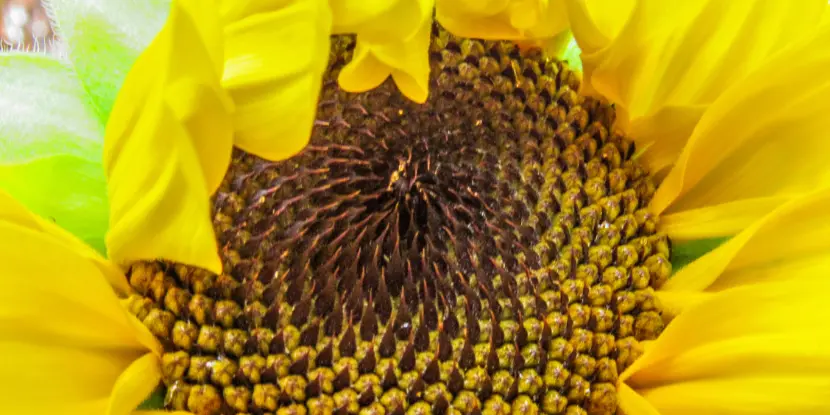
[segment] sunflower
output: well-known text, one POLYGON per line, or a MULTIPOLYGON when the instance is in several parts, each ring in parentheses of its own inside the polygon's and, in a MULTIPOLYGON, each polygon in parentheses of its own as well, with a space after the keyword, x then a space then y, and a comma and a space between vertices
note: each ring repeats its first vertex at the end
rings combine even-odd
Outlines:
MULTIPOLYGON (((614 2, 455 1, 228 3, 175 0, 165 24, 131 67, 116 98, 98 93, 89 106, 106 121, 104 157, 110 212, 106 259, 55 224, 33 214, 5 193, 0 194, 0 226, 4 227, 2 346, 13 361, 3 366, 4 406, 11 413, 130 413, 161 384, 164 409, 198 414, 386 413, 717 414, 821 414, 830 410, 830 358, 822 325, 830 316, 824 303, 830 189, 825 186, 823 117, 830 102, 828 75, 830 27, 822 22, 826 3, 729 2, 614 2), (672 275, 670 256, 683 240, 730 238, 672 275), (568 39, 569 29, 582 50, 582 76, 552 56, 568 39)), ((74 39, 72 22, 58 27, 74 39)))

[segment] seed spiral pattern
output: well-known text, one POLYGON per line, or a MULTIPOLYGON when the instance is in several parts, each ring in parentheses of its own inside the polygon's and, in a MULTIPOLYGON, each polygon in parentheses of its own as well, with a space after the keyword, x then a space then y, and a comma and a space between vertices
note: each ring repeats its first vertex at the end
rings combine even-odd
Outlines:
POLYGON ((454 38, 436 26, 431 47, 432 72, 429 102, 418 106, 400 95, 390 81, 368 93, 354 94, 339 90, 335 79, 352 52, 353 39, 336 37, 310 146, 295 159, 271 163, 239 152, 215 200, 214 224, 221 246, 226 274, 218 275, 177 264, 149 262, 135 264, 128 275, 136 293, 127 300, 130 308, 165 345, 162 366, 167 392, 165 407, 203 414, 505 414, 509 413, 612 414, 617 410, 616 385, 618 374, 643 352, 639 341, 656 338, 664 326, 654 291, 671 275, 669 239, 656 232, 657 218, 646 209, 655 189, 647 172, 635 161, 633 143, 610 130, 615 111, 608 104, 576 95, 577 77, 561 63, 507 43, 454 38))

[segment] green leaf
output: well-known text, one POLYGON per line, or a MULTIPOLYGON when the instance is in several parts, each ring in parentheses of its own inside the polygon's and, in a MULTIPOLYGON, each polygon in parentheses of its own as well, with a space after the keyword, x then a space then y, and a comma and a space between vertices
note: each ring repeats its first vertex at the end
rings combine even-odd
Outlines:
POLYGON ((95 108, 75 74, 66 62, 47 55, 20 53, 0 53, 0 120, 0 186, 36 213, 53 220, 103 252, 103 241, 108 219, 105 177, 102 164, 103 126, 96 114, 95 108))
POLYGON ((69 66, 57 58, 41 54, 12 52, 0 54, 0 109, 0 159, 1 163, 20 163, 51 155, 66 154, 95 161, 101 158, 103 127, 96 116, 95 108, 69 66))
POLYGON ((730 238, 724 237, 722 238, 715 238, 681 242, 679 243, 674 243, 672 247, 671 258, 672 268, 675 273, 696 259, 716 248, 730 238))
POLYGON ((164 409, 165 392, 164 388, 160 387, 153 392, 142 404, 140 404, 137 410, 159 410, 164 409))
POLYGON ((163 25, 169 11, 170 0, 48 0, 46 7, 59 36, 68 45, 68 57, 81 82, 89 94, 96 107, 101 124, 105 124, 112 109, 113 103, 127 73, 142 50, 143 51, 163 25))
POLYGON ((68 45, 68 57, 64 60, 40 54, 0 53, 0 142, 0 186, 36 213, 53 220, 104 253, 104 238, 108 221, 108 209, 102 159, 104 127, 124 78, 135 60, 162 26, 168 13, 170 0, 55 0, 44 3, 60 37, 68 45))
POLYGON ((27 163, 7 165, 0 165, 0 186, 32 211, 52 220, 62 227, 80 238, 105 255, 104 237, 108 224, 108 202, 106 196, 106 184, 100 162, 91 162, 74 156, 58 155, 35 160, 27 163))

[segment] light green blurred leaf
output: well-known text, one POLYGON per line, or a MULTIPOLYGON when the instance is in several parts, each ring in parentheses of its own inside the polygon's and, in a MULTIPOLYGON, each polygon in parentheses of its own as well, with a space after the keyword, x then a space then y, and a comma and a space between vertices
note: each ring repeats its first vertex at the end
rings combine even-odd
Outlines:
POLYGON ((108 213, 102 157, 104 127, 119 89, 132 64, 163 24, 169 9, 170 0, 51 0, 44 4, 60 38, 67 44, 68 54, 64 60, 42 54, 0 53, 0 182, 0 186, 41 216, 48 217, 103 252, 108 213))
POLYGON ((47 0, 46 8, 60 38, 67 44, 69 60, 96 107, 101 124, 105 124, 113 105, 116 96, 128 71, 142 50, 147 46, 163 24, 169 11, 170 0, 47 0))
POLYGON ((57 58, 40 54, 14 53, 0 53, 0 158, 0 186, 36 213, 53 220, 100 250, 104 253, 103 241, 108 219, 105 178, 101 158, 104 126, 96 115, 95 107, 69 65, 57 58))
POLYGON ((571 36, 568 43, 566 48, 562 55, 562 59, 568 62, 573 71, 582 73, 583 69, 581 59, 581 50, 578 46, 575 39, 571 36))
POLYGON ((44 217, 51 219, 101 252, 105 254, 104 235, 108 225, 108 205, 106 195, 106 186, 100 162, 91 162, 74 156, 58 155, 39 159, 22 164, 0 165, 0 186, 28 208, 44 217))
POLYGON ((40 54, 11 52, 0 54, 0 152, 0 163, 19 163, 51 155, 66 154, 94 161, 100 159, 103 131, 103 125, 98 121, 95 108, 68 64, 54 57, 40 54))

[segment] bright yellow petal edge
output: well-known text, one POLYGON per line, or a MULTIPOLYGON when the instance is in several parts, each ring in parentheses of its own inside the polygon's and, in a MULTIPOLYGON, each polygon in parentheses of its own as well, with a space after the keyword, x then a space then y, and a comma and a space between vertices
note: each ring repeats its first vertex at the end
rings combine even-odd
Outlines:
POLYGON ((567 14, 563 0, 436 0, 436 19, 450 32, 463 37, 503 40, 547 39, 556 36, 568 28, 567 14))
POLYGON ((424 103, 428 96, 429 64, 428 50, 431 34, 433 13, 435 9, 435 18, 445 29, 458 36, 489 39, 514 40, 522 45, 543 47, 548 52, 557 55, 563 52, 570 38, 567 28, 567 14, 562 0, 496 0, 478 1, 456 0, 400 0, 389 2, 366 2, 354 0, 331 1, 334 18, 333 33, 356 33, 357 43, 352 60, 339 75, 338 82, 346 91, 361 92, 377 87, 390 76, 404 95, 416 102, 424 103))
POLYGON ((588 92, 606 97, 618 106, 620 123, 641 148, 648 148, 642 156, 653 172, 659 173, 673 164, 701 116, 725 89, 760 66, 770 57, 804 34, 816 27, 828 2, 821 0, 786 2, 742 0, 725 2, 714 0, 693 0, 676 3, 657 0, 626 1, 586 0, 567 0, 570 27, 581 49, 585 75, 584 89, 588 92))
POLYGON ((221 0, 225 58, 222 86, 227 89, 237 106, 234 118, 235 132, 234 143, 244 150, 270 160, 286 159, 302 150, 308 142, 316 113, 317 101, 328 60, 332 17, 327 0, 312 0, 276 2, 221 0))
POLYGON ((120 266, 136 260, 162 258, 222 272, 210 216, 210 194, 218 187, 230 161, 233 131, 231 101, 220 85, 222 62, 221 30, 215 2, 207 0, 178 0, 173 2, 169 19, 159 34, 136 62, 116 100, 105 134, 104 163, 108 181, 110 208, 110 227, 107 239, 109 257, 120 266))
MULTIPOLYGON (((417 102, 425 102, 429 91, 429 45, 434 13, 443 25, 455 34, 492 39, 510 39, 526 46, 541 47, 555 56, 564 52, 570 40, 563 0, 494 0, 482 5, 464 0, 397 0, 390 1, 323 0, 264 2, 260 1, 191 0, 197 7, 191 20, 198 34, 179 40, 178 46, 196 54, 170 54, 172 41, 157 39, 145 55, 155 55, 140 60, 133 71, 142 73, 127 78, 124 90, 131 91, 135 106, 149 105, 158 112, 161 98, 152 96, 152 92, 163 82, 157 78, 159 68, 177 69, 177 76, 197 79, 196 85, 178 86, 184 89, 175 93, 199 100, 205 99, 213 109, 192 114, 210 112, 207 132, 213 131, 213 124, 222 124, 220 137, 212 148, 195 142, 195 148, 210 186, 226 157, 225 116, 221 114, 229 101, 216 89, 210 68, 221 74, 221 86, 234 102, 232 143, 245 151, 270 160, 282 160, 297 154, 307 145, 314 122, 317 102, 329 56, 331 34, 355 34, 357 42, 353 57, 340 74, 338 81, 345 91, 362 92, 374 88, 390 77, 405 96, 417 102), (196 56, 206 49, 210 57, 196 56), (213 12, 220 16, 217 28, 213 12)), ((132 128, 131 115, 120 114, 120 130, 132 128)), ((164 85, 163 89, 172 90, 172 85, 164 85)))
POLYGON ((742 286, 783 280, 798 281, 818 275, 826 275, 830 268, 830 222, 830 191, 825 189, 805 197, 796 199, 785 204, 712 251, 706 254, 679 271, 661 289, 664 294, 677 294, 695 292, 711 293, 742 286))
POLYGON ((742 79, 729 87, 704 113, 673 168, 653 198, 653 211, 661 213, 663 225, 676 240, 729 235, 735 233, 789 200, 830 185, 830 171, 827 167, 826 155, 830 149, 826 134, 830 124, 826 114, 830 107, 830 75, 826 69, 830 63, 830 54, 826 46, 830 39, 830 25, 825 24, 805 38, 789 46, 742 79))
POLYGON ((661 214, 661 228, 676 240, 736 234, 733 238, 681 270, 657 292, 670 322, 659 338, 646 346, 645 354, 621 375, 620 406, 627 414, 821 414, 830 412, 830 350, 826 331, 821 329, 828 318, 826 299, 829 264, 830 204, 825 156, 826 105, 830 97, 830 83, 824 69, 829 61, 825 45, 830 36, 830 27, 826 26, 785 48, 729 88, 706 109, 675 166, 658 190, 651 208, 661 214))
POLYGON ((0 192, 0 241, 3 258, 0 264, 0 351, 5 357, 0 369, 0 412, 9 414, 56 413, 84 415, 91 414, 125 415, 130 413, 153 391, 160 379, 159 359, 161 347, 149 331, 122 307, 113 287, 127 287, 127 282, 117 268, 52 223, 35 216, 4 192, 0 192))
MULTIPOLYGON (((425 102, 428 96, 429 56, 428 52, 431 35, 434 0, 399 0, 393 7, 356 28, 357 43, 352 60, 340 72, 338 82, 344 90, 352 92, 362 92, 375 88, 390 76, 404 95, 419 103, 425 102), (382 36, 383 32, 392 35, 382 36), (394 23, 396 27, 389 27, 394 23)), ((335 34, 340 29, 335 25, 335 34)))
POLYGON ((823 328, 830 317, 830 309, 826 305, 830 282, 826 277, 830 266, 830 190, 823 190, 783 205, 729 241, 684 268, 657 293, 673 318, 659 338, 646 344, 645 353, 620 375, 620 407, 628 414, 821 414, 830 412, 830 334, 823 328))
POLYGON ((661 215, 661 230, 675 241, 732 236, 787 201, 830 184, 824 156, 829 150, 824 136, 830 125, 825 116, 830 102, 830 76, 825 69, 830 63, 830 57, 825 46, 830 39, 826 0, 809 0, 793 3, 745 0, 730 2, 694 0, 677 4, 655 0, 624 2, 567 0, 570 27, 582 51, 584 92, 603 96, 617 105, 619 127, 638 143, 639 157, 662 182, 652 203, 652 210, 661 215))

